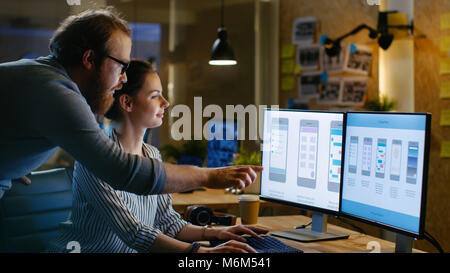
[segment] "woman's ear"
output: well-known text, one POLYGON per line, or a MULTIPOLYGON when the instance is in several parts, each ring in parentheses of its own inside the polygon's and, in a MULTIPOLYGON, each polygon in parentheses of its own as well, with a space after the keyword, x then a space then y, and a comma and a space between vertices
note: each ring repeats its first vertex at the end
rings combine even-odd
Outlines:
POLYGON ((94 64, 94 51, 92 50, 87 50, 83 53, 82 58, 82 63, 83 67, 89 70, 93 69, 95 67, 94 64))
POLYGON ((119 102, 121 109, 127 112, 131 112, 132 110, 133 102, 132 104, 132 99, 129 95, 125 94, 122 94, 119 98, 119 102))

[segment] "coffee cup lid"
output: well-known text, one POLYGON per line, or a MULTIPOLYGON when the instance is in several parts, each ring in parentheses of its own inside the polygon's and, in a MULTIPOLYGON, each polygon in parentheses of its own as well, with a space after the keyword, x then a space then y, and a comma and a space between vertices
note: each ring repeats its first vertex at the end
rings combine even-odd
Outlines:
POLYGON ((244 194, 245 195, 240 195, 238 198, 239 201, 259 201, 259 197, 258 195, 244 194))

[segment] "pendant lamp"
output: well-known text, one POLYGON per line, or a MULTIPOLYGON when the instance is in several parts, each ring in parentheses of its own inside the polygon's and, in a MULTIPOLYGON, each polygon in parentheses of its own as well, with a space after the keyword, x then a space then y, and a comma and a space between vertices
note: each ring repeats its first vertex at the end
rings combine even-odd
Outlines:
POLYGON ((221 0, 221 24, 219 28, 217 33, 218 37, 213 44, 210 58, 209 63, 211 65, 236 65, 237 63, 236 58, 235 60, 234 52, 230 44, 227 39, 227 33, 226 29, 223 24, 224 6, 224 0, 221 0))

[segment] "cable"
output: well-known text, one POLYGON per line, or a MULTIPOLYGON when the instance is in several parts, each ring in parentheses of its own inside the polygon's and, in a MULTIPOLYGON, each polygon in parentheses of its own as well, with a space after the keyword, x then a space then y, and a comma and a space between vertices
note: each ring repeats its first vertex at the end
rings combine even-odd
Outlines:
POLYGON ((424 239, 425 239, 433 245, 439 252, 440 253, 444 253, 443 249, 440 247, 439 243, 428 236, 426 235, 424 235, 424 239))
POLYGON ((307 227, 312 224, 312 220, 310 223, 303 225, 295 226, 294 229, 302 229, 307 227))
POLYGON ((429 237, 427 238, 433 240, 436 244, 437 242, 437 241, 431 234, 426 231, 424 231, 425 236, 429 237))
POLYGON ((224 26, 224 0, 222 0, 221 3, 221 23, 220 27, 223 28, 224 26))
POLYGON ((429 233, 426 230, 424 233, 424 238, 432 244, 439 252, 440 253, 444 253, 444 251, 437 240, 429 233))

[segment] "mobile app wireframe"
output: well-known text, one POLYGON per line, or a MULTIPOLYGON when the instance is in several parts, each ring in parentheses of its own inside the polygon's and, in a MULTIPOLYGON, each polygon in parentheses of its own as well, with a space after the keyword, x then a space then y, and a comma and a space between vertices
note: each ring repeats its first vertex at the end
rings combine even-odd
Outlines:
POLYGON ((362 157, 362 163, 361 174, 365 176, 370 176, 371 171, 372 157, 372 138, 366 137, 365 136, 363 140, 362 157))
POLYGON ((384 178, 385 174, 386 153, 386 148, 387 140, 385 139, 379 138, 377 141, 376 160, 376 171, 375 176, 379 178, 384 178))
POLYGON ((414 141, 409 141, 408 144, 408 154, 407 167, 406 182, 410 184, 416 184, 417 178, 418 159, 419 143, 414 141))
POLYGON ((352 136, 350 137, 349 156, 348 154, 349 158, 348 172, 356 174, 357 169, 357 165, 358 145, 358 137, 356 136, 352 136))
POLYGON ((317 164, 318 134, 319 124, 318 120, 300 120, 300 134, 298 154, 298 164, 297 185, 310 188, 316 188, 317 168, 317 164))
POLYGON ((391 152, 390 173, 390 179, 394 181, 398 181, 400 180, 401 170, 401 162, 402 146, 402 142, 401 140, 393 139, 392 141, 391 152))
POLYGON ((273 118, 271 126, 270 143, 270 151, 269 174, 269 179, 273 181, 282 182, 286 182, 287 155, 288 135, 288 118, 273 118))
POLYGON ((328 190, 334 192, 339 192, 340 186, 341 169, 342 149, 342 137, 343 121, 331 121, 330 140, 329 164, 328 183, 328 190))

